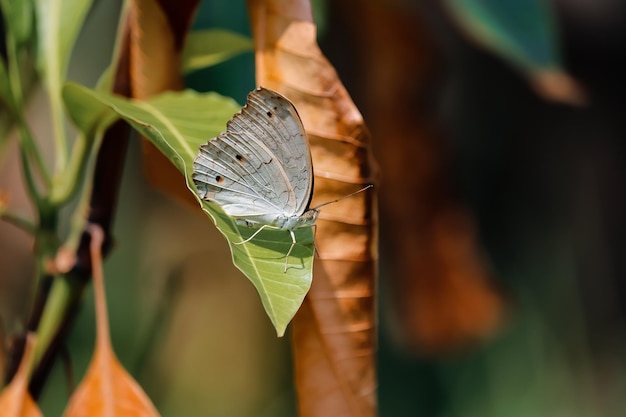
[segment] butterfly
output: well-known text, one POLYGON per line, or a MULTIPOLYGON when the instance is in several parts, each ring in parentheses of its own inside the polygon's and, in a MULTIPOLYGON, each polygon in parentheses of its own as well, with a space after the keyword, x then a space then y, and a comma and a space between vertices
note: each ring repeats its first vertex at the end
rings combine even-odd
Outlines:
POLYGON ((257 229, 249 238, 234 244, 242 244, 250 241, 265 228, 289 231, 292 243, 286 256, 285 267, 286 272, 290 255, 297 242, 294 230, 313 226, 320 211, 310 206, 313 188, 313 168, 311 154, 302 122, 295 107, 288 99, 276 92, 263 87, 259 87, 248 95, 246 104, 227 124, 226 131, 200 146, 199 153, 194 161, 192 177, 201 199, 218 204, 225 213, 236 220, 238 224, 257 229))

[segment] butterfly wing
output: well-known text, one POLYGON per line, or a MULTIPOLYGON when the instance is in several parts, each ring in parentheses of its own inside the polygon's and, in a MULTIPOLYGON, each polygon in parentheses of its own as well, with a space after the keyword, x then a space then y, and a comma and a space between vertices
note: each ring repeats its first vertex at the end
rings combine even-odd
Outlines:
POLYGON ((283 168, 288 178, 292 195, 288 206, 290 215, 301 215, 307 208, 311 198, 313 181, 313 172, 311 156, 304 129, 300 117, 292 103, 280 94, 266 88, 260 87, 248 95, 247 105, 242 109, 241 116, 237 115, 227 124, 227 131, 249 129, 250 134, 255 140, 259 139, 267 146, 283 168), (250 120, 254 122, 250 124, 245 124, 250 120))
POLYGON ((228 215, 270 224, 279 217, 300 216, 309 204, 312 187, 312 166, 310 153, 301 121, 293 105, 285 98, 270 90, 259 88, 249 94, 247 105, 228 122, 226 131, 200 147, 200 152, 194 162, 193 179, 202 198, 218 203, 228 215))

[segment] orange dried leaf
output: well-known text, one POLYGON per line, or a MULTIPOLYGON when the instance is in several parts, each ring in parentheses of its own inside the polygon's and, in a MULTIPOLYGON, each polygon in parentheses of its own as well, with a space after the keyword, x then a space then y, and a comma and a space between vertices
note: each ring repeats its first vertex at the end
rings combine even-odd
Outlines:
POLYGON ((30 395, 28 391, 28 385, 29 371, 31 367, 34 356, 34 348, 35 340, 34 335, 29 334, 27 338, 23 356, 18 370, 11 382, 0 394, 0 417, 42 417, 43 415, 30 395))
MULTIPOLYGON (((183 46, 199 0, 158 1, 154 0, 132 0, 128 22, 131 34, 131 44, 130 71, 133 97, 143 99, 168 90, 179 90, 183 87, 181 68, 183 46)), ((152 185, 196 207, 197 202, 184 186, 184 180, 181 173, 147 140, 142 140, 144 174, 152 185)))
MULTIPOLYGON (((335 415, 362 417, 376 415, 374 353, 375 336, 374 313, 375 238, 374 227, 373 190, 368 190, 323 208, 317 222, 316 245, 319 258, 315 260, 313 285, 294 321, 295 365, 300 417, 310 417, 335 415)), ((372 182, 372 167, 369 136, 361 115, 338 78, 334 69, 321 52, 316 42, 316 32, 309 1, 271 0, 248 0, 255 44, 257 83, 281 92, 294 103, 303 121, 313 156, 315 184, 312 206, 343 197, 372 182)))
POLYGON ((91 235, 91 252, 95 301, 96 307, 96 321, 97 337, 94 355, 83 380, 73 394, 63 417, 158 417, 159 413, 138 384, 121 365, 114 354, 111 344, 108 326, 108 320, 103 279, 101 249, 103 238, 102 229, 93 225, 90 229, 91 235))
POLYGON ((110 346, 102 346, 99 342, 85 377, 72 396, 69 404, 64 414, 65 417, 96 417, 101 416, 114 417, 143 417, 160 416, 154 406, 138 384, 119 363, 110 346))
POLYGON ((158 1, 154 0, 132 0, 130 4, 130 12, 128 22, 130 27, 131 39, 130 47, 131 55, 130 60, 131 64, 130 68, 133 97, 143 99, 167 90, 176 90, 182 88, 182 77, 180 69, 182 60, 182 50, 185 38, 192 21, 199 0, 158 1))

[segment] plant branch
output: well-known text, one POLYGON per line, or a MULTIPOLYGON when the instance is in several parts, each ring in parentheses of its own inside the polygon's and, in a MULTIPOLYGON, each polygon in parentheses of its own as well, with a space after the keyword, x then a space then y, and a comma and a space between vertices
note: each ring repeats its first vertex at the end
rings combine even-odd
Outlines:
POLYGON ((49 84, 48 93, 50 105, 55 149, 55 175, 63 175, 67 165, 68 153, 67 139, 64 125, 65 121, 61 91, 59 80, 49 80, 49 84))
POLYGON ((7 36, 7 56, 9 81, 12 99, 10 110, 18 123, 19 128, 20 148, 22 163, 27 187, 30 195, 37 204, 41 199, 31 171, 33 164, 46 186, 50 185, 51 179, 40 152, 29 129, 22 112, 24 105, 24 100, 22 88, 22 80, 18 57, 19 53, 15 40, 9 30, 7 36))
POLYGON ((37 328, 38 344, 39 347, 35 349, 34 364, 38 364, 46 349, 50 344, 62 322, 67 312, 66 306, 75 304, 79 294, 73 287, 72 277, 62 275, 53 277, 53 283, 47 298, 48 298, 37 328))
POLYGON ((16 214, 5 211, 4 212, 0 211, 0 219, 17 227, 27 233, 33 235, 36 233, 36 226, 31 221, 16 214))
POLYGON ((69 165, 65 171, 60 183, 55 184, 55 187, 52 189, 50 198, 53 204, 60 206, 71 200, 76 194, 80 188, 88 165, 91 159, 93 150, 99 143, 95 134, 91 132, 79 134, 73 147, 69 165))
MULTIPOLYGON (((39 354, 40 361, 36 365, 28 388, 35 399, 38 396, 46 381, 55 359, 72 324, 80 301, 80 296, 91 277, 90 237, 87 231, 90 224, 98 225, 103 229, 105 237, 102 250, 103 256, 108 253, 112 245, 111 228, 118 199, 118 195, 131 129, 125 122, 119 121, 109 127, 104 134, 95 164, 88 222, 85 226, 76 254, 76 261, 71 271, 61 277, 67 282, 58 284, 59 287, 67 285, 67 287, 51 291, 49 302, 53 310, 46 319, 53 335, 43 352, 39 354), (60 310, 56 308, 57 301, 52 301, 52 296, 59 297, 60 310)), ((128 25, 124 25, 126 29, 121 37, 121 45, 114 80, 113 92, 125 96, 130 96, 129 58, 130 40, 128 25)))

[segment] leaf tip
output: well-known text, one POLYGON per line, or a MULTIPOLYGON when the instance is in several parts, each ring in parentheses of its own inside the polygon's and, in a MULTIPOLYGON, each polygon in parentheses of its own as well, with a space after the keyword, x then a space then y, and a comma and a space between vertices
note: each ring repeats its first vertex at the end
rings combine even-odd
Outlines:
POLYGON ((567 104, 578 107, 585 106, 588 101, 586 93, 583 87, 575 79, 565 72, 559 69, 538 70, 531 74, 530 81, 531 85, 540 96, 548 100, 567 104))
POLYGON ((276 333, 277 333, 277 337, 280 338, 284 337, 285 332, 286 330, 286 326, 279 326, 275 325, 276 333))

